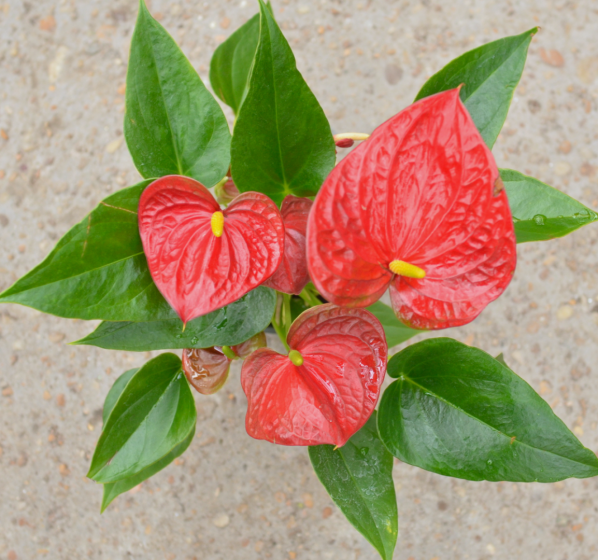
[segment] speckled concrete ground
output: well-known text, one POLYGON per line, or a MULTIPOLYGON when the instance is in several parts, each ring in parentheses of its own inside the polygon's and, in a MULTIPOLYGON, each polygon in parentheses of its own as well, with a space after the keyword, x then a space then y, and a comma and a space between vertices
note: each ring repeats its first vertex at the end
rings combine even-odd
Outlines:
MULTIPOLYGON (((117 374, 151 356, 64 345, 90 331, 94 325, 54 318, 19 306, 0 307, 0 559, 229 559, 375 559, 375 553, 337 510, 313 474, 305 449, 279 447, 249 439, 244 430, 245 399, 235 369, 225 389, 213 397, 196 398, 199 414, 197 438, 182 459, 99 514, 101 488, 84 478, 101 425, 101 405, 117 374), (227 515, 228 524, 218 528, 213 521, 227 515)), ((455 56, 482 43, 540 25, 506 125, 494 151, 499 164, 532 174, 597 208, 598 204, 598 4, 592 0, 468 1, 364 0, 358 1, 274 0, 276 15, 294 49, 300 68, 324 107, 335 131, 369 131, 409 103, 426 78, 455 56)), ((136 0, 3 1, 0 5, 0 284, 3 289, 41 260, 64 232, 106 195, 139 179, 123 144, 122 123, 127 52, 136 14, 136 0)), ((519 247, 519 268, 507 293, 470 326, 447 334, 496 354, 503 351, 510 365, 536 388, 587 446, 598 451, 598 254, 598 226, 590 226, 562 240, 519 247)), ((597 479, 551 484, 472 483, 438 476, 397 463, 395 477, 400 513, 400 534, 395 558, 402 560, 512 559, 577 560, 596 558, 598 545, 597 479)), ((253 0, 208 2, 152 0, 151 9, 175 37, 205 80, 213 48, 256 11, 253 0)))

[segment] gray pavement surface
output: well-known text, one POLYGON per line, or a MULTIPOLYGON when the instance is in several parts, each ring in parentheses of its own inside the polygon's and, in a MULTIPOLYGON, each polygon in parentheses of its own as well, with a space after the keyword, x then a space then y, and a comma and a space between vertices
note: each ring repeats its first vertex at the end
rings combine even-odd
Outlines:
MULTIPOLYGON (((101 488, 84 477, 100 430, 102 402, 116 376, 152 356, 65 345, 89 333, 96 324, 55 318, 17 305, 0 306, 0 559, 208 560, 265 559, 375 559, 377 554, 340 514, 314 475, 305 448, 285 448, 249 439, 244 430, 245 401, 236 367, 223 391, 211 397, 197 396, 198 426, 194 444, 177 463, 116 501, 100 516, 101 488)), ((477 45, 540 25, 507 122, 494 150, 499 165, 532 174, 596 209, 598 205, 598 7, 596 0, 485 0, 359 0, 274 0, 276 15, 295 52, 300 69, 323 106, 335 131, 369 131, 410 103, 424 80, 454 57, 477 45)), ((124 87, 128 50, 137 8, 137 0, 0 0, 0 289, 8 286, 44 258, 59 238, 105 196, 139 179, 122 139, 124 87)), ((442 332, 495 354, 503 351, 509 364, 539 392, 586 446, 598 452, 598 226, 589 226, 562 240, 518 246, 519 266, 507 292, 468 327, 442 332)), ((400 514, 400 531, 395 560, 509 559, 578 560, 596 558, 598 551, 598 480, 572 480, 551 484, 474 483, 437 476, 397 462, 394 473, 400 514)), ((206 83, 210 57, 217 45, 257 10, 253 0, 215 2, 151 0, 150 9, 172 33, 206 83)))

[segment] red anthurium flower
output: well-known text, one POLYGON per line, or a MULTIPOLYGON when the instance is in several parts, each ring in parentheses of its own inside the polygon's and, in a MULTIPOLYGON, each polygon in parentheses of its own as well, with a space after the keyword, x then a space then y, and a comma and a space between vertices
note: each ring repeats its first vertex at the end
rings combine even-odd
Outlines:
POLYGON ((275 273, 264 284, 269 287, 288 294, 300 294, 304 287, 309 281, 306 253, 306 235, 308 216, 313 203, 310 199, 296 197, 288 194, 283 201, 281 208, 281 213, 285 228, 285 247, 282 261, 275 273))
POLYGON ((184 349, 182 356, 182 364, 183 370, 190 384, 201 394, 208 395, 215 393, 224 385, 227 379, 230 367, 231 359, 223 353, 221 349, 214 347, 209 348, 197 349, 184 349))
POLYGON ((330 301, 343 306, 367 306, 379 299, 389 286, 393 308, 400 319, 414 328, 435 329, 461 325, 472 320, 507 288, 516 265, 515 239, 510 211, 495 162, 459 97, 459 89, 454 89, 419 101, 380 126, 370 137, 337 165, 320 190, 309 217, 307 250, 310 275, 319 291, 330 301))
POLYGON ((330 303, 309 309, 300 315, 292 325, 287 338, 290 351, 287 357, 267 348, 258 349, 244 362, 241 375, 241 383, 248 400, 246 430, 251 437, 285 445, 314 445, 327 443, 342 446, 367 421, 377 402, 387 363, 387 345, 383 329, 378 320, 366 310, 340 308, 330 303))
POLYGON ((284 247, 284 225, 276 205, 264 194, 249 192, 241 194, 223 211, 209 191, 197 181, 181 176, 168 176, 159 179, 148 186, 141 196, 139 207, 139 228, 150 272, 158 288, 184 323, 235 301, 270 277, 280 264, 284 247))

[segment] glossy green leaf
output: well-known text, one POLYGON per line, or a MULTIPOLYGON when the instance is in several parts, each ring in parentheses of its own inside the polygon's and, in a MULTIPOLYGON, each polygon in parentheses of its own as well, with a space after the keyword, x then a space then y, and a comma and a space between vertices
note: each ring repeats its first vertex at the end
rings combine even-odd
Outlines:
POLYGON ((112 386, 105 399, 103 409, 103 425, 105 425, 111 412, 130 379, 139 371, 139 368, 135 368, 127 371, 120 375, 112 386))
POLYGON ((379 438, 376 426, 376 413, 375 410, 367 423, 342 447, 335 450, 333 445, 309 446, 309 455, 316 474, 334 501, 354 527, 374 546, 384 560, 392 559, 398 532, 398 516, 395 491, 392 475, 393 461, 392 455, 386 450, 379 438))
POLYGON ((463 85, 460 94, 461 99, 467 108, 487 145, 492 148, 505 121, 514 91, 522 75, 529 46, 537 27, 519 35, 507 37, 481 46, 465 53, 452 61, 427 81, 417 95, 416 100, 463 85))
MULTIPOLYGON (((101 508, 102 513, 112 501, 119 495, 133 488, 166 467, 175 459, 181 455, 188 448, 194 437, 195 433, 195 425, 185 440, 181 443, 172 449, 172 451, 156 462, 134 475, 116 482, 103 484, 103 496, 101 508)), ((139 367, 127 371, 117 378, 109 392, 105 400, 103 410, 103 423, 105 426, 109 416, 115 405, 130 379, 139 371, 139 367)))
POLYGON ((173 354, 162 354, 147 363, 134 374, 128 382, 109 415, 95 450, 88 476, 97 482, 106 483, 116 482, 138 474, 166 456, 187 439, 196 422, 196 413, 194 401, 187 381, 181 369, 181 360, 173 354))
POLYGON ((389 349, 404 342, 417 335, 426 332, 425 330, 413 329, 403 324, 396 316, 392 308, 379 301, 365 308, 369 311, 379 320, 385 332, 387 342, 389 349))
POLYGON ((598 214, 564 193, 536 179, 512 170, 501 169, 500 174, 505 186, 514 222, 516 238, 518 243, 547 240, 564 236, 587 224, 598 220, 598 214))
POLYGON ((214 91, 222 101, 231 107, 237 115, 246 92, 249 75, 258 43, 260 26, 260 15, 257 14, 227 38, 214 52, 210 65, 210 82, 214 91))
POLYGON ((183 324, 179 318, 145 322, 102 322, 97 329, 86 337, 74 343, 95 346, 106 349, 133 351, 145 351, 165 349, 204 348, 213 346, 232 345, 241 343, 262 331, 270 324, 275 309, 276 297, 274 290, 260 286, 230 305, 188 322, 183 332, 183 324))
POLYGON ((148 479, 158 472, 162 470, 178 457, 184 453, 191 443, 195 435, 195 425, 185 440, 174 448, 169 454, 133 476, 111 483, 105 483, 103 486, 103 496, 101 508, 102 513, 108 506, 117 496, 126 492, 148 479))
POLYGON ((135 164, 143 177, 159 177, 172 174, 183 175, 196 179, 209 188, 226 176, 230 161, 230 134, 224 113, 212 95, 205 87, 197 73, 169 34, 150 14, 142 0, 131 44, 126 86, 126 113, 124 125, 125 138, 135 164))
POLYGON ((585 448, 554 413, 550 407, 527 383, 499 361, 480 350, 447 338, 437 338, 418 342, 392 357, 388 365, 388 374, 398 379, 387 388, 382 397, 378 414, 378 426, 381 439, 390 452, 404 462, 443 475, 472 480, 527 482, 552 482, 572 477, 584 478, 598 475, 598 459, 593 451, 585 448))
POLYGON ((335 147, 329 124, 320 105, 297 69, 294 56, 286 40, 265 4, 260 0, 261 16, 260 38, 250 79, 249 88, 236 122, 231 150, 233 180, 240 191, 260 191, 279 203, 287 195, 314 196, 335 164, 335 147))
POLYGON ((17 303, 66 318, 143 321, 153 319, 164 319, 176 317, 175 313, 164 299, 153 282, 147 264, 138 230, 137 209, 141 193, 152 180, 148 180, 113 194, 100 203, 91 213, 64 236, 44 261, 0 295, 0 303, 17 303))

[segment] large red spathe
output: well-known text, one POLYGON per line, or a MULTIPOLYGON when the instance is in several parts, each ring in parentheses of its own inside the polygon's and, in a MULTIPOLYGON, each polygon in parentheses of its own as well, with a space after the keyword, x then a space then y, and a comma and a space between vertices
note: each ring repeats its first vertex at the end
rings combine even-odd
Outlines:
POLYGON ((379 299, 389 286, 393 308, 400 319, 414 328, 435 329, 462 325, 472 320, 507 288, 516 266, 515 236, 506 194, 502 190, 496 164, 455 89, 419 101, 380 126, 371 137, 337 165, 321 188, 310 214, 307 247, 309 271, 316 287, 330 301, 343 306, 367 306, 379 299), (426 273, 421 279, 394 274, 389 268, 392 261, 402 261, 417 266, 426 273))
POLYGON ((248 400, 246 430, 251 437, 285 445, 308 445, 329 444, 342 445, 363 426, 375 408, 386 369, 388 351, 384 332, 378 320, 368 311, 360 309, 344 309, 331 304, 326 304, 309 309, 299 316, 293 324, 287 338, 290 349, 299 352, 303 360, 302 365, 295 365, 290 358, 267 348, 259 348, 244 362, 241 375, 241 383, 248 400))
POLYGON ((283 201, 281 208, 281 214, 285 228, 285 244, 283 257, 277 271, 265 282, 266 286, 287 294, 300 294, 303 289, 309 281, 306 252, 306 235, 308 216, 313 203, 310 199, 287 195, 283 201))
POLYGON ((268 197, 260 193, 248 192, 239 196, 222 212, 224 221, 221 236, 217 237, 212 230, 212 216, 221 209, 211 193, 197 181, 182 176, 168 176, 159 179, 148 186, 141 196, 139 207, 139 228, 150 272, 158 288, 184 323, 231 303, 262 283, 277 269, 282 256, 284 244, 284 228, 278 208, 268 197))

